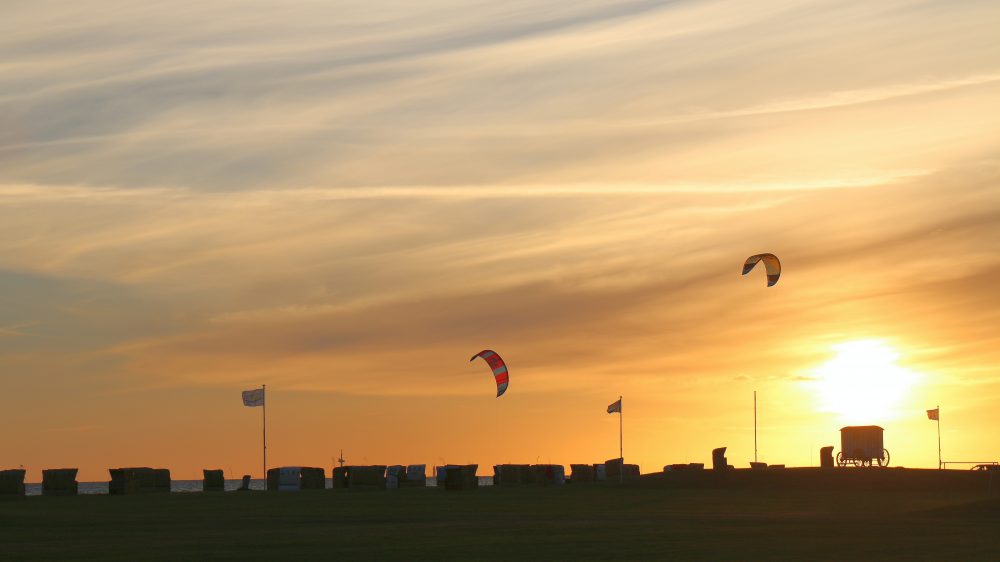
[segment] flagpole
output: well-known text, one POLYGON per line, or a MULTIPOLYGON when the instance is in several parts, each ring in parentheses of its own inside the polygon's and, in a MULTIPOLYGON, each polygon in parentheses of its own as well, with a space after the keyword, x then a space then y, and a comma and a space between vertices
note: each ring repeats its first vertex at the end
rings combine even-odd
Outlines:
POLYGON ((758 456, 757 433, 757 392, 755 389, 754 394, 754 440, 755 458, 755 462, 758 462, 758 456))
POLYGON ((941 443, 940 422, 940 407, 938 404, 937 409, 937 419, 938 441, 939 463, 939 470, 942 469, 941 443))
POLYGON ((263 478, 265 482, 265 489, 266 487, 267 476, 266 447, 266 383, 262 387, 262 392, 263 402, 262 406, 263 426, 263 431, 262 435, 263 443, 263 478))
POLYGON ((624 482, 623 481, 624 464, 623 451, 623 434, 622 423, 623 425, 622 416, 622 395, 619 398, 619 408, 618 410, 620 422, 620 454, 621 464, 619 472, 620 479, 620 483, 624 482))

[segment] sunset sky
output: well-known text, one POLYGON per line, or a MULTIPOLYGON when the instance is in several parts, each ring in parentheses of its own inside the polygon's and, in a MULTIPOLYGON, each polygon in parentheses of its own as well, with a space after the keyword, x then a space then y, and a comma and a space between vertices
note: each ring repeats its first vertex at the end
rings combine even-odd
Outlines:
POLYGON ((499 462, 597 462, 618 456, 618 419, 604 409, 623 394, 625 458, 651 473, 673 462, 710 462, 712 447, 728 446, 732 465, 753 461, 753 392, 758 390, 760 459, 790 465, 818 464, 820 446, 839 445, 840 426, 879 423, 895 466, 937 467, 937 430, 924 411, 939 404, 945 460, 1000 459, 1000 6, 997 2, 683 1, 507 1, 57 2, 5 0, 0 16, 0 468, 26 467, 33 482, 43 468, 80 467, 80 480, 106 480, 109 466, 163 466, 177 478, 200 478, 202 467, 260 476, 261 410, 241 406, 240 391, 268 384, 268 465, 330 466, 342 448, 349 464, 472 462, 487 476, 499 462), (747 255, 773 251, 785 265, 780 283, 768 289, 762 270, 739 276, 747 255), (486 363, 468 358, 486 347, 500 352, 510 366, 511 386, 500 400, 486 363))

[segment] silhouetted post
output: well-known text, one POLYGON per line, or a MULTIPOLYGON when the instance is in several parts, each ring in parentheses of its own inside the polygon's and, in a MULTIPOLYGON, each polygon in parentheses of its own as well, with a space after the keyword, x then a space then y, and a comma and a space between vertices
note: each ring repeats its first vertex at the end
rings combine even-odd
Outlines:
MULTIPOLYGON (((606 410, 608 414, 619 413, 619 461, 621 465, 624 468, 623 447, 623 433, 622 410, 622 396, 619 396, 618 400, 607 407, 606 410)), ((623 468, 619 472, 619 477, 620 483, 623 482, 623 468)))
POLYGON ((754 394, 754 442, 755 458, 755 462, 758 462, 758 457, 757 434, 757 392, 755 389, 754 394))
POLYGON ((266 444, 266 383, 262 387, 262 398, 263 396, 262 405, 263 429, 262 437, 263 439, 263 478, 267 481, 266 444))
POLYGON ((619 398, 619 409, 618 409, 620 424, 620 457, 622 460, 621 469, 619 470, 620 482, 621 484, 623 481, 624 464, 623 451, 623 432, 622 409, 621 405, 622 397, 621 395, 619 398))
POLYGON ((942 463, 941 446, 940 420, 940 407, 938 404, 937 409, 937 414, 936 419, 937 423, 938 437, 939 462, 939 469, 942 469, 943 465, 942 463))

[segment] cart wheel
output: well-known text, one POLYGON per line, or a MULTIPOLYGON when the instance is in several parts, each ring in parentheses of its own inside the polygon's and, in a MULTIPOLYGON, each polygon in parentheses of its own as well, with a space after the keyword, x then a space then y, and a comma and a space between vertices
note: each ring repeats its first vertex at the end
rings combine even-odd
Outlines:
POLYGON ((855 458, 856 459, 852 459, 853 465, 856 467, 862 467, 863 465, 863 461, 864 460, 855 458))
POLYGON ((888 467, 890 462, 890 455, 887 449, 883 449, 883 458, 878 460, 878 465, 884 467, 888 467))
POLYGON ((842 452, 838 452, 836 456, 836 462, 839 467, 843 467, 847 464, 843 457, 843 453, 842 452))

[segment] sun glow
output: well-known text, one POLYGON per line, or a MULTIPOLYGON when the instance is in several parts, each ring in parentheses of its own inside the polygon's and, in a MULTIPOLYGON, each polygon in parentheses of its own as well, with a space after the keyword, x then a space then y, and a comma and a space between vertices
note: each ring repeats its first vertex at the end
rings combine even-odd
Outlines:
POLYGON ((838 414, 843 422, 853 424, 877 423, 897 417, 896 408, 909 391, 917 378, 917 374, 896 364, 899 354, 890 346, 880 340, 861 340, 834 345, 835 356, 814 371, 814 384, 821 411, 838 414))

